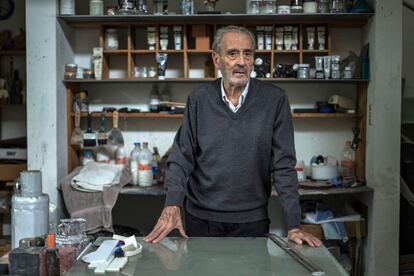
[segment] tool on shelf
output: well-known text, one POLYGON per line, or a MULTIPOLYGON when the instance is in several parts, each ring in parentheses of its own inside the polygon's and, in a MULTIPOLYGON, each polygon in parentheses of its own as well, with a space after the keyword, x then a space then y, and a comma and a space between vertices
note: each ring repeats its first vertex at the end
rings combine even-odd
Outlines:
POLYGON ((108 144, 111 145, 124 145, 124 139, 122 134, 119 128, 118 127, 118 115, 119 117, 118 111, 114 111, 113 114, 113 127, 111 131, 109 132, 108 137, 108 144))

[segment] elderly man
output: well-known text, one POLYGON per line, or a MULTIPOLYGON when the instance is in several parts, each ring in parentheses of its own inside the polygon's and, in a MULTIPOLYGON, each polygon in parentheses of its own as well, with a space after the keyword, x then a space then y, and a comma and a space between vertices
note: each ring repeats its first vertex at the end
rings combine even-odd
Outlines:
POLYGON ((250 78, 254 60, 255 42, 253 34, 245 28, 236 26, 228 26, 218 30, 214 40, 212 57, 216 68, 220 69, 223 77, 199 88, 189 96, 182 125, 177 134, 169 157, 165 183, 167 192, 165 207, 153 231, 144 240, 148 242, 159 242, 174 229, 178 229, 182 236, 211 236, 252 237, 265 236, 269 231, 269 222, 267 209, 268 201, 271 191, 271 175, 273 175, 275 185, 282 207, 288 229, 288 238, 299 244, 305 242, 312 246, 320 246, 321 242, 311 235, 300 230, 300 211, 297 176, 294 168, 296 163, 292 122, 290 107, 285 92, 278 87, 250 78), (186 226, 184 231, 181 214, 182 206, 185 210, 185 218, 186 226))

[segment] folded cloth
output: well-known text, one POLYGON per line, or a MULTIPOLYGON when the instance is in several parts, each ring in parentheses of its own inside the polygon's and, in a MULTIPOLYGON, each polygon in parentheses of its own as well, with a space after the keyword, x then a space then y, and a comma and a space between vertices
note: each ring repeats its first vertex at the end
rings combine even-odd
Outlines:
POLYGON ((72 179, 71 183, 72 187, 78 190, 83 191, 91 191, 89 192, 103 191, 104 185, 113 185, 119 183, 119 182, 124 165, 118 165, 89 162, 83 167, 79 173, 72 179))
POLYGON ((72 173, 67 176, 61 184, 61 187, 66 208, 72 219, 73 218, 82 218, 86 219, 86 231, 89 233, 94 233, 104 229, 113 233, 112 218, 111 211, 115 204, 119 193, 123 186, 130 182, 131 176, 127 169, 122 170, 119 181, 116 183, 109 183, 109 185, 105 185, 102 192, 86 192, 77 190, 72 187, 72 179, 78 175, 82 169, 82 167, 77 167, 72 173))

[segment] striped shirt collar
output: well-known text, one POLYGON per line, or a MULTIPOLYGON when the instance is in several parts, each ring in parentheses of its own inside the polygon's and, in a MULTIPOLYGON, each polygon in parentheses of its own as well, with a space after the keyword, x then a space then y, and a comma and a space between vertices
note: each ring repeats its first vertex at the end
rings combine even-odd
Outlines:
POLYGON ((235 106, 233 104, 228 98, 226 94, 224 89, 224 85, 223 78, 221 80, 221 91, 222 99, 231 110, 234 113, 238 111, 243 104, 247 96, 248 92, 249 83, 250 81, 247 83, 242 93, 239 98, 238 104, 239 105, 235 106))

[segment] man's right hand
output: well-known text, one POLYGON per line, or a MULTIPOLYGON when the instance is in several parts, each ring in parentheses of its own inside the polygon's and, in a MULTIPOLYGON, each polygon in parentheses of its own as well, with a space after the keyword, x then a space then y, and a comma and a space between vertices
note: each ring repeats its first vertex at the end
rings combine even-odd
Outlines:
POLYGON ((180 233, 184 238, 188 238, 183 227, 180 208, 177 206, 168 206, 163 209, 162 213, 155 226, 151 233, 144 238, 145 242, 157 243, 163 239, 174 229, 178 229, 180 233))

